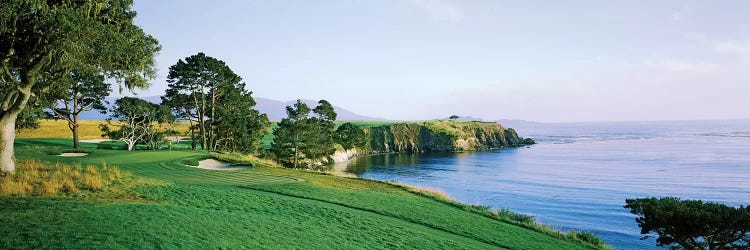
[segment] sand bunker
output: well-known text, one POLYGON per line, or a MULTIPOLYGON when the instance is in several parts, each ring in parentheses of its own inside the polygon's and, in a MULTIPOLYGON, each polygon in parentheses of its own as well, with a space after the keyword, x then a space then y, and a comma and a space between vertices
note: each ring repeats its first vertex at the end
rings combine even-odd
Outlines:
POLYGON ((176 136, 174 137, 167 137, 165 138, 166 140, 174 143, 187 140, 191 138, 190 137, 186 137, 176 136))
POLYGON ((233 166, 232 164, 220 161, 213 159, 207 159, 199 161, 199 165, 194 167, 205 169, 214 170, 241 170, 246 168, 242 166, 233 166))
POLYGON ((65 157, 80 157, 88 155, 88 153, 63 153, 58 156, 65 157))

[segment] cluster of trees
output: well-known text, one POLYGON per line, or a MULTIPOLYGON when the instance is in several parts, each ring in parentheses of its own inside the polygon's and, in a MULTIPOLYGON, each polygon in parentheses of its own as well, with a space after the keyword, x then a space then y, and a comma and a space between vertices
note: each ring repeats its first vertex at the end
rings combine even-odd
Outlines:
POLYGON ((311 161, 327 161, 324 158, 330 157, 335 151, 333 137, 335 126, 335 122, 337 114, 331 104, 325 100, 320 100, 317 107, 311 109, 299 99, 295 104, 286 107, 287 118, 282 119, 273 133, 274 137, 271 150, 279 162, 287 166, 295 168, 305 167, 315 163, 311 161))
POLYGON ((168 87, 160 105, 136 98, 127 97, 119 99, 111 110, 111 117, 119 122, 118 128, 113 130, 110 124, 101 126, 104 135, 114 139, 124 141, 127 145, 128 150, 132 150, 136 144, 143 144, 152 149, 159 149, 165 141, 165 136, 179 134, 169 126, 176 121, 188 121, 193 150, 197 150, 198 142, 202 150, 250 153, 257 149, 263 136, 267 133, 270 126, 267 116, 254 109, 256 103, 239 76, 232 71, 223 61, 199 53, 179 61, 169 69, 168 87))
POLYGON ((174 122, 175 118, 169 108, 165 106, 151 103, 142 99, 130 97, 124 97, 117 100, 111 111, 111 119, 119 121, 118 129, 114 130, 110 127, 112 123, 100 125, 103 135, 116 140, 120 140, 125 142, 129 151, 134 149, 135 145, 139 144, 143 144, 152 149, 160 149, 165 140, 165 136, 176 133, 174 130, 166 129, 161 128, 160 124, 166 124, 174 122))
POLYGON ((270 126, 267 116, 254 109, 256 103, 252 97, 252 92, 246 90, 241 78, 230 69, 223 61, 207 56, 202 52, 179 61, 171 67, 167 78, 168 84, 166 95, 162 97, 162 103, 171 109, 178 118, 189 123, 193 150, 197 149, 197 142, 202 149, 216 151, 249 152, 256 150, 270 126))
POLYGON ((699 200, 682 200, 672 197, 658 198, 627 199, 624 207, 630 209, 631 213, 639 216, 636 220, 645 239, 655 233, 658 237, 656 241, 658 246, 669 247, 673 249, 750 249, 750 207, 731 207, 721 204, 709 202, 705 203, 699 200))
MULTIPOLYGON (((60 94, 75 88, 74 83, 104 78, 104 82, 114 83, 130 89, 148 87, 148 80, 155 76, 154 55, 161 49, 157 41, 132 22, 136 14, 132 9, 132 0, 97 1, 93 0, 68 1, 16 0, 4 0, 0 6, 0 170, 7 172, 15 172, 13 143, 15 138, 16 125, 33 126, 33 119, 39 117, 39 109, 51 106, 60 94)), ((87 109, 92 104, 84 104, 87 109)), ((83 103, 91 103, 85 99, 83 103)))
POLYGON ((278 128, 273 131, 274 139, 271 150, 277 161, 288 167, 297 168, 307 168, 312 166, 330 163, 330 158, 336 151, 335 144, 339 144, 345 149, 350 149, 354 147, 363 147, 366 143, 365 134, 362 128, 356 126, 351 123, 345 123, 337 128, 335 123, 337 115, 332 105, 327 100, 320 100, 317 106, 313 109, 299 99, 295 104, 285 107, 288 117, 281 120, 278 124, 278 128))
MULTIPOLYGON (((70 1, 6 0, 0 6, 0 172, 15 172, 13 144, 17 128, 35 128, 37 119, 53 117, 66 120, 73 136, 73 147, 79 149, 78 118, 81 113, 93 110, 106 111, 106 98, 116 84, 120 91, 147 88, 155 75, 154 57, 161 48, 157 40, 133 23, 136 13, 132 8, 133 0, 116 0, 102 1, 92 0, 70 1)), ((122 122, 117 129, 103 125, 104 133, 127 142, 130 148, 139 142, 158 149, 159 138, 175 132, 170 130, 158 131, 153 124, 179 119, 197 123, 191 129, 198 136, 202 149, 251 152, 270 125, 267 118, 252 108, 255 103, 240 77, 235 74, 222 62, 201 53, 179 62, 170 69, 170 89, 162 106, 131 98, 118 100, 112 110, 112 118, 122 122)))
MULTIPOLYGON (((38 118, 53 117, 65 120, 73 136, 73 148, 79 148, 79 114, 94 110, 106 112, 106 98, 116 84, 120 91, 147 88, 155 75, 154 56, 161 48, 156 40, 133 23, 136 14, 132 9, 132 0, 93 1, 63 1, 7 0, 0 7, 0 129, 0 167, 7 172, 14 172, 13 147, 16 128, 34 127, 38 118)), ((179 61, 170 68, 168 80, 169 85, 160 105, 129 97, 118 99, 109 111, 114 122, 101 126, 105 135, 125 142, 131 150, 139 143, 154 149, 160 148, 165 136, 175 134, 175 130, 165 129, 162 125, 184 120, 190 124, 190 136, 193 142, 192 148, 217 151, 252 152, 257 149, 263 136, 269 132, 270 124, 266 115, 254 110, 255 102, 242 79, 222 61, 200 53, 179 61)), ((273 132, 276 139, 271 150, 277 158, 287 166, 300 167, 316 161, 325 162, 334 151, 337 142, 347 149, 364 144, 364 131, 351 124, 345 124, 336 129, 336 114, 330 102, 321 100, 313 110, 301 102, 287 108, 289 117, 281 121, 277 130, 273 132)))

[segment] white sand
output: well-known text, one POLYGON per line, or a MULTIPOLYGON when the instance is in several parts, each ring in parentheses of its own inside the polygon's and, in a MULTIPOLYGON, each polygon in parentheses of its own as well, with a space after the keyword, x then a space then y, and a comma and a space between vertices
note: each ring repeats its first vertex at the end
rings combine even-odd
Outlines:
POLYGON ((213 159, 207 159, 199 161, 199 166, 196 167, 199 168, 213 170, 240 170, 245 169, 245 167, 237 166, 233 166, 229 163, 224 162, 213 159))
POLYGON ((80 157, 88 155, 88 153, 63 153, 58 156, 65 157, 80 157))
POLYGON ((97 143, 109 141, 113 141, 110 139, 89 139, 85 140, 80 140, 80 142, 91 143, 97 143))
POLYGON ((186 137, 177 136, 173 137, 166 137, 165 139, 174 143, 175 142, 183 141, 186 140, 190 139, 190 137, 186 137))

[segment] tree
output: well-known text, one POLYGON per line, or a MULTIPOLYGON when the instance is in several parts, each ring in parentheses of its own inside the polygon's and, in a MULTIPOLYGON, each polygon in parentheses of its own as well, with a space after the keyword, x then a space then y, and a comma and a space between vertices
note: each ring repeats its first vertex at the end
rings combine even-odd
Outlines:
POLYGON ((274 141, 272 144, 272 152, 276 155, 277 159, 285 165, 297 168, 315 163, 323 158, 327 158, 335 152, 334 141, 334 133, 336 114, 331 104, 323 99, 317 103, 319 104, 313 111, 315 117, 310 116, 311 112, 310 108, 299 99, 293 106, 286 106, 288 117, 279 122, 279 126, 274 132, 274 141))
POLYGON ((313 112, 316 116, 309 119, 308 121, 313 130, 311 133, 311 140, 315 143, 311 146, 303 150, 304 154, 310 159, 316 160, 325 158, 325 162, 330 161, 329 157, 335 153, 335 142, 334 138, 335 128, 335 122, 337 115, 332 105, 327 100, 320 100, 313 112))
POLYGON ((307 120, 311 110, 307 105, 299 100, 294 105, 286 107, 287 118, 282 119, 278 124, 279 127, 273 131, 274 139, 271 150, 279 161, 283 164, 294 168, 298 168, 302 156, 301 151, 311 145, 310 136, 311 129, 310 124, 307 120))
MULTIPOLYGON (((167 80, 169 84, 167 92, 163 98, 165 102, 180 118, 195 122, 199 131, 201 149, 215 150, 217 135, 216 124, 210 121, 215 120, 218 103, 227 90, 231 91, 233 87, 237 88, 241 81, 241 77, 236 74, 222 61, 199 52, 198 54, 179 60, 175 65, 171 66, 167 80)), ((194 134, 194 130, 190 133, 194 134)))
POLYGON ((263 137, 268 131, 270 123, 266 115, 253 108, 256 103, 252 97, 252 92, 245 90, 245 83, 240 83, 235 86, 225 85, 224 88, 228 88, 223 91, 212 108, 216 112, 210 121, 215 130, 214 149, 219 151, 238 152, 248 153, 256 150, 260 144, 263 137))
POLYGON ((113 125, 111 122, 107 125, 102 124, 100 126, 104 135, 112 139, 124 141, 127 145, 128 151, 133 150, 136 144, 145 144, 153 149, 158 149, 161 140, 163 136, 159 130, 155 128, 155 123, 163 123, 171 121, 174 118, 168 107, 148 102, 138 98, 128 97, 124 97, 117 100, 114 106, 111 110, 111 118, 120 122, 118 131, 110 129, 109 125, 113 125))
POLYGON ((184 120, 188 121, 189 125, 191 141, 191 150, 197 150, 197 139, 195 131, 199 128, 195 123, 198 118, 196 111, 197 110, 192 99, 189 95, 180 93, 180 90, 175 88, 170 88, 166 90, 166 94, 161 97, 162 104, 170 108, 178 119, 184 120))
POLYGON ((452 115, 448 118, 451 120, 456 120, 460 118, 458 115, 452 115))
POLYGON ((361 148, 366 146, 366 137, 365 133, 363 129, 349 122, 340 125, 336 130, 335 135, 335 142, 339 144, 346 150, 348 150, 357 147, 361 148))
POLYGON ((92 110, 98 110, 104 113, 106 112, 105 99, 110 93, 110 85, 104 81, 105 77, 97 72, 92 72, 86 73, 75 71, 71 73, 69 87, 59 92, 55 96, 50 109, 55 117, 63 119, 68 122, 68 128, 71 130, 73 138, 73 149, 80 149, 78 127, 79 129, 79 122, 78 118, 81 113, 92 110))
POLYGON ((657 246, 665 246, 673 248, 694 249, 750 249, 750 207, 731 207, 716 203, 705 203, 699 200, 682 200, 672 197, 658 198, 627 199, 624 207, 630 209, 631 213, 639 216, 636 221, 641 229, 641 234, 645 235, 644 239, 650 237, 649 234, 654 233, 658 235, 657 246))
POLYGON ((0 9, 0 171, 15 172, 13 144, 15 137, 16 121, 20 113, 24 111, 31 100, 41 102, 48 100, 51 91, 67 84, 63 79, 75 70, 90 72, 100 72, 106 79, 119 83, 121 87, 135 88, 148 86, 148 80, 155 75, 153 56, 159 51, 158 42, 133 23, 136 12, 131 10, 132 0, 90 0, 68 1, 18 0, 3 0, 0 9))
POLYGON ((39 128, 39 119, 50 118, 50 115, 46 112, 45 112, 41 106, 37 105, 36 106, 33 101, 18 115, 15 126, 17 130, 26 129, 31 129, 31 130, 39 128))

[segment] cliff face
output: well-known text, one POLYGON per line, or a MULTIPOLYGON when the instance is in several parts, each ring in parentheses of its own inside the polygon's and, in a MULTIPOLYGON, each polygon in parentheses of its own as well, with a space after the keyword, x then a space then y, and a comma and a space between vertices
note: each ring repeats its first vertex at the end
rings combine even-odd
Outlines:
POLYGON ((367 128, 365 132, 369 139, 367 147, 363 151, 369 153, 389 153, 408 152, 406 153, 445 151, 473 151, 533 144, 533 140, 520 138, 513 129, 506 129, 496 123, 471 122, 434 121, 432 122, 410 123, 393 124, 367 128))

